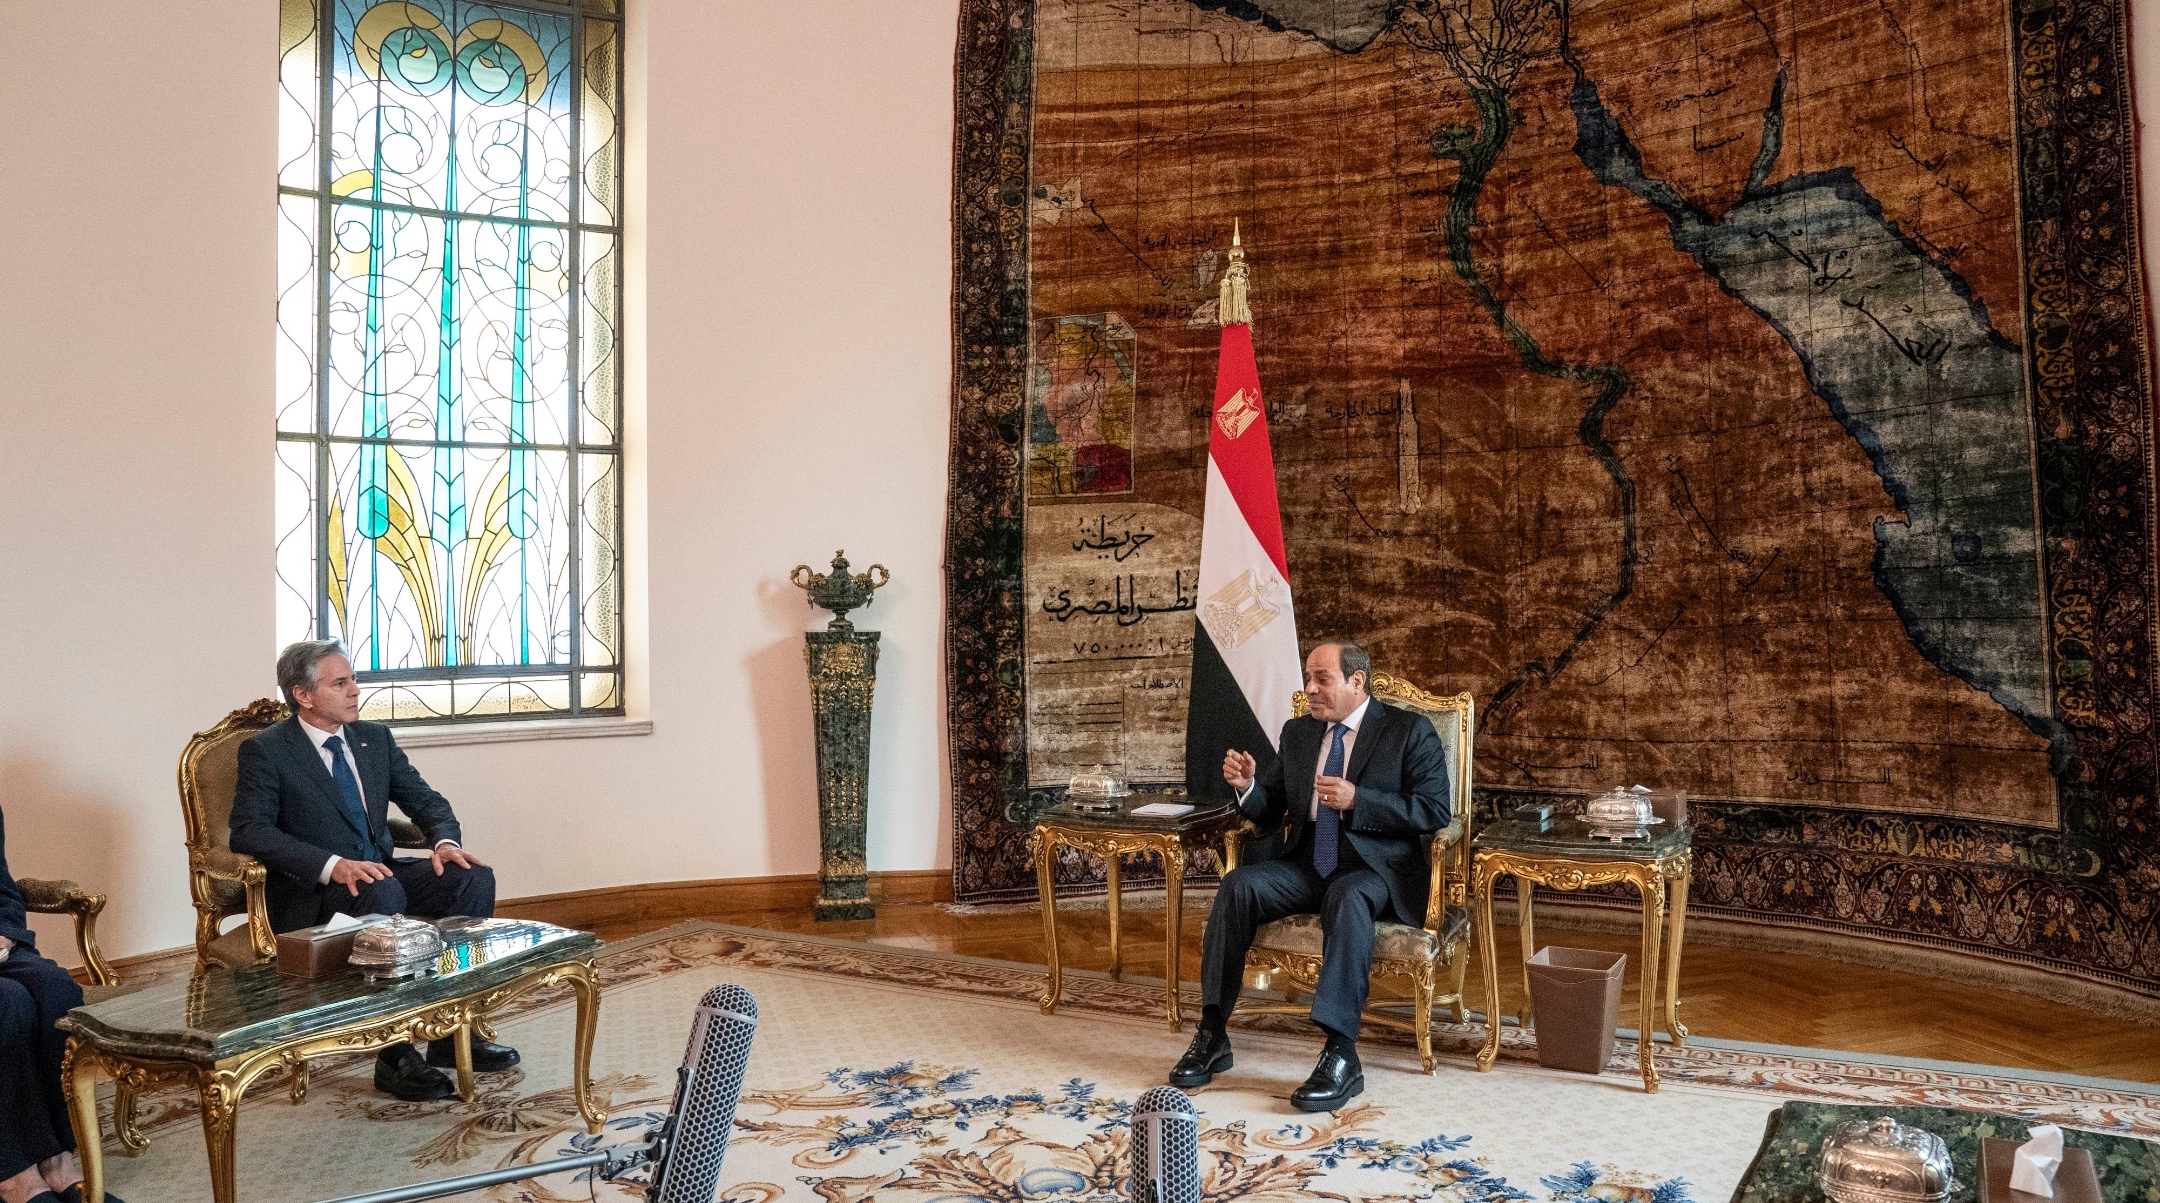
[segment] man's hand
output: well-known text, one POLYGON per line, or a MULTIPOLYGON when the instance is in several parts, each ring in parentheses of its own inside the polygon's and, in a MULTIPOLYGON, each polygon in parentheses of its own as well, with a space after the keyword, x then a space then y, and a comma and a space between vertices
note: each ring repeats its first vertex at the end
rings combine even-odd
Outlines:
POLYGON ((1322 776, 1316 779, 1315 792, 1320 803, 1338 811, 1349 811, 1354 807, 1356 788, 1347 778, 1322 776))
POLYGON ((14 945, 12 940, 6 937, 0 937, 0 962, 5 962, 14 945))
POLYGON ((453 863, 469 869, 486 867, 485 862, 469 854, 457 845, 445 843, 436 845, 431 858, 435 874, 439 876, 444 873, 446 864, 453 863))
POLYGON ((331 870, 330 881, 345 885, 351 896, 358 897, 360 884, 368 884, 393 876, 389 866, 376 862, 358 861, 348 858, 340 858, 331 870))
POLYGON ((1252 787, 1257 770, 1257 764, 1253 755, 1233 749, 1226 753, 1223 769, 1225 780, 1240 795, 1252 787))

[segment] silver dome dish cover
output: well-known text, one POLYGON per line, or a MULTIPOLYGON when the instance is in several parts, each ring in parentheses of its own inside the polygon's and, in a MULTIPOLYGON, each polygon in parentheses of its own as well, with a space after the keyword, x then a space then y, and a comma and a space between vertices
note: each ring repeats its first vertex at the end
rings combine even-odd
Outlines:
POLYGON ((441 933, 432 923, 397 915, 386 921, 371 925, 355 934, 348 964, 362 969, 369 980, 387 980, 433 974, 445 946, 441 933))
POLYGON ((1841 1124, 1825 1139, 1817 1182, 1832 1203, 1943 1203, 1958 1186, 1945 1142, 1933 1133, 1900 1124, 1888 1115, 1871 1120, 1854 1120, 1841 1124))
POLYGON ((1595 836, 1614 839, 1643 837, 1647 835, 1647 827, 1664 822, 1655 813, 1647 790, 1641 787, 1632 789, 1621 787, 1590 799, 1585 805, 1583 817, 1595 836))

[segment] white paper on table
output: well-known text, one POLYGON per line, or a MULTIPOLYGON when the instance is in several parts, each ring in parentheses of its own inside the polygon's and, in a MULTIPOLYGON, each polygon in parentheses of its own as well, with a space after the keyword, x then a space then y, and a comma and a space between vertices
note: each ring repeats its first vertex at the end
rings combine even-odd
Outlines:
POLYGON ((361 920, 339 911, 328 922, 323 925, 323 934, 333 934, 364 926, 361 920))
POLYGON ((1191 812, 1194 808, 1191 804, 1163 803, 1157 802, 1136 807, 1130 814, 1140 817, 1174 817, 1191 812))
POLYGON ((2053 1198, 2052 1181, 2062 1161, 2063 1143, 2061 1128, 2054 1125, 2037 1125, 2030 1129, 2028 1141, 2018 1147, 2011 1171, 2010 1184, 2011 1190, 2048 1198, 2053 1198))

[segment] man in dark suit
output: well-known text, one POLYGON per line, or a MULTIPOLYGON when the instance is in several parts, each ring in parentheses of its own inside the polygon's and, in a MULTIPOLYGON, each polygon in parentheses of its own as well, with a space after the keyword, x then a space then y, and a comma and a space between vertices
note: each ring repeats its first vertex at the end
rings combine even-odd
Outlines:
POLYGON ((1317 645, 1307 659, 1304 679, 1310 714, 1284 724, 1279 755, 1263 770, 1249 752, 1230 750, 1222 769, 1243 811, 1263 832, 1276 833, 1254 843, 1250 860, 1223 877, 1204 935, 1202 979, 1205 1008, 1197 1035, 1168 1078, 1179 1087, 1201 1086, 1234 1063, 1224 1024, 1242 988, 1245 957, 1261 925, 1295 914, 1318 912, 1323 932, 1323 964, 1310 1015, 1328 1039, 1312 1075, 1290 1096, 1294 1106, 1305 1111, 1332 1111, 1362 1092, 1364 1083, 1356 1045, 1379 921, 1422 923, 1430 886, 1430 837, 1451 821, 1449 778, 1442 742, 1428 718, 1386 706, 1368 695, 1370 659, 1357 644, 1337 639, 1317 645))
MULTIPOLYGON (((230 818, 230 847, 261 860, 268 867, 267 902, 272 929, 286 931, 327 922, 336 914, 404 914, 418 917, 491 916, 496 895, 492 869, 461 847, 461 831, 449 803, 426 783, 383 725, 359 720, 359 688, 341 644, 330 640, 297 642, 280 653, 277 681, 295 715, 246 740, 239 748, 236 791, 230 818), (420 828, 433 848, 429 858, 394 858, 387 810, 393 801, 420 828)), ((447 1098, 456 1091, 443 1069, 455 1065, 453 1041, 432 1041, 425 1059, 408 1043, 382 1050, 374 1076, 378 1088, 408 1102, 447 1098)), ((505 1070, 519 1061, 517 1051, 472 1037, 473 1068, 480 1071, 505 1070)))

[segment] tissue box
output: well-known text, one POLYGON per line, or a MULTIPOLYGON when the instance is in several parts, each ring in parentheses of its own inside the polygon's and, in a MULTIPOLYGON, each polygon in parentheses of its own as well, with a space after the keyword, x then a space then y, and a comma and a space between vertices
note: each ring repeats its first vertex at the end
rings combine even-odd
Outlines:
MULTIPOLYGON (((1982 1141, 1979 1203, 2048 1203, 2044 1197, 2011 1190, 2009 1183, 2017 1149, 2023 1141, 1989 1138, 1982 1141)), ((2054 1177, 2052 1203, 2102 1203, 2095 1169, 2088 1150, 2064 1145, 2062 1163, 2054 1177)))
POLYGON ((326 924, 277 934, 277 970, 280 974, 307 979, 318 979, 330 976, 345 969, 357 933, 384 916, 363 916, 361 922, 332 932, 326 924))

